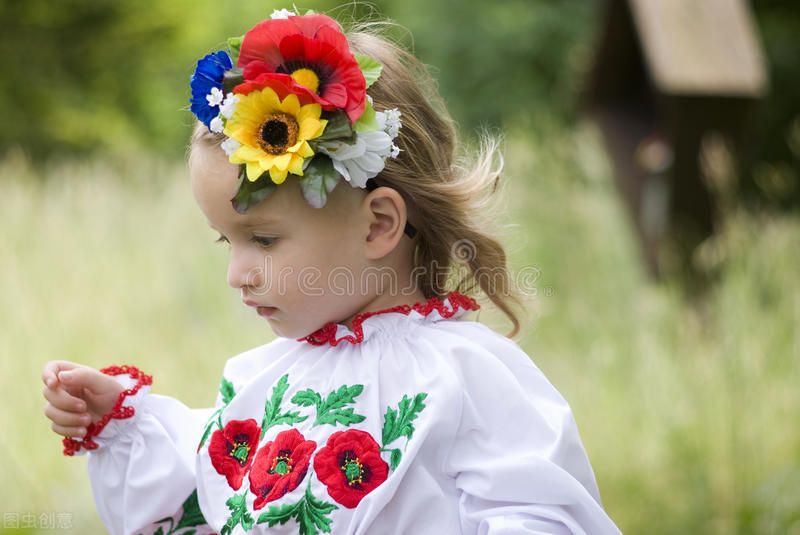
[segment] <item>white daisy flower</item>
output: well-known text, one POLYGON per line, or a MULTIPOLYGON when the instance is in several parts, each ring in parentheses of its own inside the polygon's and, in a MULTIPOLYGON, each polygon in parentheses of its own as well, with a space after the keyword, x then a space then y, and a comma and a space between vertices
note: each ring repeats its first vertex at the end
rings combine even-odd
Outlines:
POLYGON ((219 115, 210 121, 209 127, 210 131, 216 133, 222 133, 224 128, 224 124, 221 117, 219 115))
POLYGON ((228 138, 220 144, 221 147, 228 157, 235 152, 242 144, 236 140, 231 138, 228 138))
POLYGON ((401 150, 396 144, 392 143, 391 150, 390 154, 388 155, 393 159, 398 157, 401 150))
POLYGON ((362 188, 366 186, 367 180, 375 176, 383 170, 385 160, 391 153, 392 141, 388 134, 381 130, 356 133, 355 143, 349 144, 339 141, 325 141, 317 145, 317 150, 327 155, 331 158, 334 167, 352 186, 362 188))
POLYGON ((221 89, 215 87, 211 89, 211 92, 205 97, 210 107, 215 107, 220 105, 223 101, 224 94, 221 89))
POLYGON ((220 113, 225 119, 229 119, 232 115, 234 111, 236 103, 239 101, 239 97, 231 92, 226 95, 224 100, 220 106, 220 113))
POLYGON ((287 9, 282 9, 278 10, 274 10, 271 15, 271 19, 285 19, 291 16, 295 16, 297 14, 292 11, 287 9))
POLYGON ((384 128, 383 128, 392 139, 396 138, 402 125, 400 121, 401 112, 396 108, 383 111, 384 118, 384 128))

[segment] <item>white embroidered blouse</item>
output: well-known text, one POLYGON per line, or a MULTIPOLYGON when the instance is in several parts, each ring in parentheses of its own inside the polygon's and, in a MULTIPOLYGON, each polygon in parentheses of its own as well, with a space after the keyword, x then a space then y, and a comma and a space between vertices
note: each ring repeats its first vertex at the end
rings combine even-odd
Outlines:
POLYGON ((192 409, 174 398, 149 392, 151 378, 130 365, 103 369, 127 387, 115 408, 80 440, 64 439, 65 455, 88 453, 88 471, 98 513, 111 535, 148 534, 412 534, 417 535, 570 533, 600 535, 620 533, 602 508, 596 483, 568 404, 515 342, 474 321, 459 318, 479 305, 472 299, 454 291, 445 298, 356 316, 352 327, 331 323, 302 340, 280 338, 227 360, 214 408, 192 409))

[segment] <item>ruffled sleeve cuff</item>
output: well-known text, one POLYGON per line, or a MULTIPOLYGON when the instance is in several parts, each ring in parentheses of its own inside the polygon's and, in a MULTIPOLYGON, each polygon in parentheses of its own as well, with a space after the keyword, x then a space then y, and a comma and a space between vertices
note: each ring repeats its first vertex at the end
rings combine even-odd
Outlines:
POLYGON ((125 432, 125 428, 135 422, 140 411, 136 411, 149 392, 152 381, 152 376, 145 374, 136 367, 127 365, 118 366, 114 365, 99 370, 113 377, 125 388, 119 395, 113 408, 99 420, 88 425, 86 434, 79 438, 64 437, 63 442, 64 447, 63 452, 66 456, 82 455, 89 451, 109 444, 125 432))

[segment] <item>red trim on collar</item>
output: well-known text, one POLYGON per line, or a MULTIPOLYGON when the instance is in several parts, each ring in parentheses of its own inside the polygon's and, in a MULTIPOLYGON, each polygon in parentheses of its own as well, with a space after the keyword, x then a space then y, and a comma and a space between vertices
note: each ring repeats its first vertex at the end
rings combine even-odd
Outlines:
POLYGON ((434 309, 445 319, 452 317, 460 309, 476 311, 481 307, 474 299, 454 290, 445 297, 451 304, 452 310, 447 308, 444 301, 435 296, 422 303, 418 302, 413 305, 404 304, 381 310, 360 313, 355 316, 352 323, 352 334, 345 335, 337 339, 336 335, 339 323, 329 322, 316 331, 305 337, 300 338, 296 341, 305 341, 313 345, 328 345, 335 346, 342 342, 349 342, 353 344, 361 343, 364 339, 362 324, 369 317, 380 314, 398 312, 407 315, 413 310, 427 317, 434 309))

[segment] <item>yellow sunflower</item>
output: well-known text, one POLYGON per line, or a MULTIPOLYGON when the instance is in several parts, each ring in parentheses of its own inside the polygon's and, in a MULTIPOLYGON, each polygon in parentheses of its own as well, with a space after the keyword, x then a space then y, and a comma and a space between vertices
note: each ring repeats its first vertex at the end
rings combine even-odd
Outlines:
POLYGON ((256 181, 265 171, 269 171, 271 180, 276 184, 281 184, 289 173, 302 176, 304 158, 312 157, 314 153, 307 141, 319 137, 323 132, 328 120, 320 119, 321 105, 314 103, 301 106, 296 94, 288 94, 282 102, 275 91, 269 87, 254 91, 246 95, 240 95, 234 111, 226 123, 223 134, 241 143, 240 147, 229 156, 229 162, 236 164, 246 164, 246 175, 249 181, 256 181))

